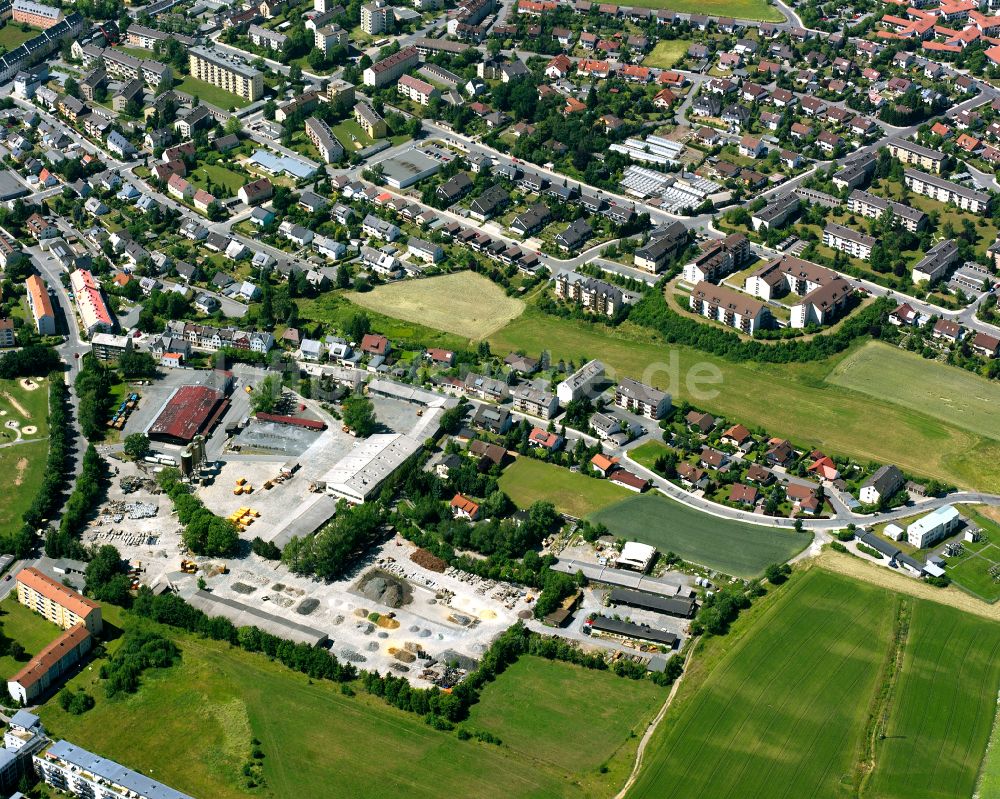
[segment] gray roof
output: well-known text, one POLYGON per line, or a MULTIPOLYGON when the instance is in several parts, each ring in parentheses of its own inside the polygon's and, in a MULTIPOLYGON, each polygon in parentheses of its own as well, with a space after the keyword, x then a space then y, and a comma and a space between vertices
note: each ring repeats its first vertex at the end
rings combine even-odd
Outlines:
POLYGON ((119 764, 88 751, 64 740, 58 740, 47 750, 47 754, 58 758, 98 777, 125 788, 149 799, 194 799, 189 796, 119 764))

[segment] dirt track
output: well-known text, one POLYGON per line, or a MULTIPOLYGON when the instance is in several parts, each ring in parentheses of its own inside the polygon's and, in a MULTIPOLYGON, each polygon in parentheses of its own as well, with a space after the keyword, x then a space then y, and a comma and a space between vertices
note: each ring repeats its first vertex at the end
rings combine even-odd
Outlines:
POLYGON ((917 580, 897 573, 889 569, 871 564, 856 557, 828 550, 822 553, 816 560, 817 565, 832 571, 920 598, 946 605, 993 620, 1000 621, 1000 603, 991 605, 976 599, 953 587, 939 589, 917 580))

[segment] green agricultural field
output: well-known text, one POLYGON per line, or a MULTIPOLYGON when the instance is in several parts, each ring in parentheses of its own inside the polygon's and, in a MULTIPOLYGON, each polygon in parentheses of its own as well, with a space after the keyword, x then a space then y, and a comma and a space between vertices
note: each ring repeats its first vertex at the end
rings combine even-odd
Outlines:
POLYGON ((730 16, 740 19, 757 20, 767 22, 784 22, 784 16, 764 0, 709 0, 702 2, 695 0, 637 0, 631 4, 635 6, 659 9, 667 9, 682 13, 704 14, 714 16, 730 16))
POLYGON ((828 378, 831 383, 904 406, 981 435, 994 437, 998 435, 997 419, 1000 414, 1000 384, 956 367, 927 360, 916 354, 879 342, 869 342, 839 363, 828 378))
POLYGON ((981 769, 976 796, 983 797, 1000 796, 1000 726, 995 718, 993 731, 990 740, 986 757, 981 769))
POLYGON ((10 21, 0 29, 0 45, 8 51, 16 48, 25 42, 35 37, 41 32, 40 29, 30 28, 26 31, 22 31, 20 24, 16 24, 10 21))
POLYGON ((809 535, 783 529, 747 524, 717 517, 692 509, 658 493, 650 493, 630 498, 592 514, 589 521, 605 524, 613 535, 650 544, 662 552, 673 552, 686 560, 736 576, 749 577, 761 574, 768 564, 786 561, 804 549, 811 540, 809 535))
POLYGON ((250 101, 238 95, 231 93, 213 85, 189 75, 185 75, 181 81, 175 84, 174 89, 198 97, 203 101, 224 110, 229 110, 233 108, 241 108, 249 105, 250 101))
POLYGON ((427 325, 472 340, 482 339, 517 318, 524 310, 524 301, 507 296, 502 289, 488 279, 471 271, 461 271, 442 276, 384 284, 368 292, 347 294, 351 302, 385 315, 427 325))
POLYGON ((500 487, 518 507, 525 508, 539 500, 552 502, 559 511, 577 518, 582 518, 621 501, 632 494, 629 490, 607 481, 572 472, 566 468, 521 456, 514 464, 506 468, 500 480, 500 487))
POLYGON ((648 469, 652 470, 657 459, 661 456, 671 451, 671 449, 661 442, 656 440, 649 440, 638 446, 628 450, 628 457, 648 469))
MULTIPOLYGON (((337 685, 309 680, 260 655, 246 653, 206 639, 171 632, 182 652, 180 663, 166 670, 145 672, 139 693, 123 699, 107 700, 98 679, 99 661, 71 680, 70 687, 82 687, 98 701, 95 708, 80 716, 70 716, 51 700, 38 711, 50 732, 135 768, 193 796, 217 799, 238 799, 247 795, 283 799, 337 795, 371 799, 393 796, 424 799, 494 795, 501 785, 504 796, 531 799, 555 797, 607 797, 614 789, 606 782, 592 791, 581 788, 577 774, 506 747, 458 740, 455 733, 434 731, 419 717, 394 709, 358 689, 357 696, 344 696, 337 685), (252 738, 260 739, 266 788, 248 792, 239 773, 250 755, 252 738)), ((634 697, 623 706, 648 710, 638 698, 643 690, 604 675, 603 692, 634 697)), ((497 711, 492 720, 516 742, 529 735, 497 711)), ((579 717, 570 727, 578 730, 587 723, 591 707, 581 704, 579 717)), ((504 674, 487 690, 508 693, 504 674)), ((607 726, 609 736, 629 727, 613 720, 607 726)))
POLYGON ((891 640, 894 601, 888 591, 812 569, 783 590, 783 594, 725 656, 692 694, 685 684, 666 718, 662 721, 646 753, 646 765, 629 796, 634 799, 734 795, 754 797, 769 796, 776 785, 788 796, 835 797, 850 776, 861 751, 864 723, 877 685, 880 661, 891 640))
POLYGON ((669 69, 683 59, 691 42, 686 40, 673 39, 675 40, 662 40, 658 41, 651 52, 642 62, 645 66, 669 69))
POLYGON ((250 180, 247 176, 243 175, 218 164, 204 164, 199 166, 188 175, 191 182, 200 188, 206 189, 210 179, 216 193, 223 198, 235 196, 239 189, 250 180))
POLYGON ((933 602, 915 601, 913 607, 901 673, 891 699, 884 736, 876 748, 875 767, 862 795, 879 799, 907 799, 917 794, 928 799, 947 799, 958 796, 971 796, 994 719, 1000 675, 1000 627, 976 617, 933 602))
POLYGON ((935 603, 908 597, 818 569, 794 577, 770 605, 724 638, 708 642, 668 713, 646 751, 646 765, 629 797, 635 799, 698 796, 770 796, 779 785, 783 795, 875 799, 916 796, 939 799, 970 795, 987 746, 1000 682, 1000 629, 990 622, 935 603))
POLYGON ((667 690, 646 681, 624 680, 608 673, 529 656, 522 658, 504 673, 500 681, 485 688, 479 703, 471 709, 469 727, 487 731, 499 737, 514 753, 527 759, 538 760, 570 773, 595 776, 602 765, 607 765, 612 785, 623 782, 631 767, 635 746, 627 744, 632 734, 640 735, 666 697, 667 690), (586 724, 582 725, 579 713, 580 700, 585 697, 601 699, 587 704, 586 724))
POLYGON ((12 594, 0 604, 0 631, 4 638, 16 641, 24 647, 26 654, 25 659, 19 661, 8 655, 0 656, 0 677, 5 680, 21 669, 30 657, 36 655, 60 634, 60 628, 18 602, 12 594))
POLYGON ((883 395, 881 403, 873 403, 872 396, 825 381, 827 376, 842 358, 807 364, 776 364, 736 363, 683 346, 668 346, 653 332, 625 322, 610 335, 600 326, 548 316, 529 308, 519 319, 488 338, 495 353, 519 350, 536 355, 545 348, 553 359, 579 360, 583 354, 602 359, 612 376, 628 376, 661 386, 677 400, 687 400, 706 410, 788 438, 803 446, 816 447, 831 454, 844 454, 885 463, 893 463, 910 472, 981 490, 1000 491, 1000 439, 980 434, 895 402, 892 394, 883 395), (707 393, 694 392, 688 381, 694 369, 718 370, 719 382, 703 385, 707 393), (878 434, 873 436, 872 419, 878 419, 878 434))

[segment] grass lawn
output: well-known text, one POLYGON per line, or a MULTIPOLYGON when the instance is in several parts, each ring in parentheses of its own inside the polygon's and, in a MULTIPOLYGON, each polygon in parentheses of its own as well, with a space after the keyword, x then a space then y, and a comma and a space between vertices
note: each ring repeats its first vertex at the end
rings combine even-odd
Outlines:
POLYGON ((218 164, 204 164, 199 166, 187 176, 190 181, 200 188, 207 189, 207 183, 210 178, 217 191, 220 186, 225 192, 224 197, 235 196, 237 192, 250 178, 218 164))
POLYGON ((526 457, 522 457, 506 469, 500 479, 500 487, 520 508, 526 508, 536 501, 542 500, 552 502, 559 511, 577 518, 582 518, 621 501, 632 494, 629 490, 604 480, 592 478, 565 468, 526 457))
POLYGON ((933 602, 915 601, 913 609, 901 673, 891 703, 885 734, 876 751, 876 766, 862 796, 884 799, 906 799, 914 795, 914 785, 920 785, 919 794, 924 797, 972 796, 995 714, 1000 670, 1000 630, 997 625, 933 602))
POLYGON ((642 62, 646 66, 670 69, 684 57, 691 43, 685 40, 676 39, 672 40, 662 40, 658 41, 651 52, 642 62))
POLYGON ((1000 440, 977 434, 886 398, 881 404, 873 403, 872 396, 828 382, 826 378, 843 357, 805 364, 764 364, 729 361, 688 347, 666 344, 656 333, 625 322, 610 335, 600 326, 548 316, 529 307, 515 322, 489 336, 494 353, 521 349, 536 356, 544 348, 555 359, 580 359, 581 353, 602 359, 612 377, 629 376, 662 387, 677 399, 684 399, 712 413, 737 420, 750 427, 761 426, 774 435, 786 437, 803 446, 885 463, 893 463, 915 474, 936 477, 959 485, 1000 492, 1000 440), (721 379, 711 384, 691 385, 696 368, 703 374, 716 370, 721 379), (872 419, 877 414, 878 434, 873 436, 872 419))
POLYGON ((48 441, 31 441, 26 443, 0 448, 0 473, 5 474, 16 490, 9 491, 0 506, 0 533, 9 532, 21 527, 23 514, 32 504, 44 478, 48 448, 48 441))
POLYGON ((740 19, 756 20, 768 22, 784 22, 784 17, 764 0, 708 0, 704 3, 697 0, 635 0, 633 6, 659 9, 663 8, 682 13, 704 14, 714 16, 729 16, 740 19))
POLYGON ((368 136, 353 117, 342 121, 331 128, 335 136, 341 143, 347 152, 350 152, 362 149, 374 143, 374 139, 368 136))
POLYGON ((349 302, 341 293, 327 292, 313 299, 298 299, 300 317, 330 325, 342 331, 348 322, 355 314, 366 313, 371 321, 373 330, 385 335, 394 343, 411 344, 415 346, 438 347, 454 350, 462 349, 468 346, 468 340, 463 337, 441 331, 413 322, 408 322, 371 311, 349 302))
POLYGON ((981 540, 975 543, 965 542, 963 555, 946 559, 946 574, 956 585, 987 602, 993 603, 1000 600, 1000 584, 989 573, 990 569, 1000 562, 1000 525, 995 520, 984 515, 973 506, 959 506, 960 511, 983 532, 981 540))
POLYGON ((1000 413, 1000 384, 956 367, 927 360, 916 354, 879 342, 869 342, 839 363, 827 379, 834 384, 896 403, 982 435, 998 436, 997 418, 1000 413))
POLYGON ((21 31, 20 24, 9 22, 0 29, 0 45, 8 50, 12 50, 27 41, 35 37, 41 32, 40 29, 31 28, 27 31, 21 31))
POLYGON ((628 457, 635 461, 648 469, 653 470, 654 465, 657 458, 672 450, 664 444, 655 440, 650 440, 638 446, 628 450, 628 457))
POLYGON ((238 95, 226 91, 218 87, 189 75, 185 75, 180 83, 175 83, 174 89, 197 97, 206 102, 227 111, 233 108, 241 108, 249 105, 250 101, 238 95))
POLYGON ((981 769, 978 786, 977 796, 983 797, 1000 795, 1000 726, 995 718, 994 726, 985 760, 981 769))
POLYGON ((780 785, 782 795, 820 797, 858 796, 877 799, 919 795, 925 799, 970 796, 989 736, 1000 678, 1000 630, 991 622, 936 603, 915 599, 815 568, 794 578, 763 611, 740 623, 728 637, 708 641, 646 752, 646 767, 629 797, 768 796, 780 785), (909 626, 899 624, 900 609, 909 612, 909 626))
POLYGON ((650 544, 662 552, 673 552, 684 559, 734 576, 749 577, 760 574, 768 564, 788 560, 808 545, 810 536, 792 531, 747 524, 717 517, 689 508, 658 493, 649 493, 630 498, 594 513, 590 518, 592 522, 605 524, 613 535, 650 544))
MULTIPOLYGON (((260 655, 246 653, 206 639, 171 632, 182 652, 181 662, 169 669, 144 673, 139 693, 123 699, 107 700, 97 677, 100 664, 95 662, 69 683, 84 688, 98 701, 95 708, 80 716, 69 715, 51 700, 38 712, 53 736, 66 738, 160 780, 192 796, 228 799, 250 796, 290 799, 336 795, 375 799, 392 796, 432 799, 443 796, 490 796, 502 785, 504 797, 606 797, 613 789, 605 783, 602 791, 586 792, 579 787, 574 774, 501 746, 459 741, 453 733, 434 731, 418 716, 398 711, 359 690, 355 697, 344 696, 336 684, 311 681, 260 655), (252 737, 261 740, 266 788, 252 792, 243 787, 239 770, 249 757, 252 737)), ((518 724, 494 716, 513 741, 526 739, 518 724)), ((633 686, 617 681, 608 691, 630 693, 633 686)), ((505 674, 490 688, 506 694, 505 674)), ((584 725, 583 704, 576 728, 584 725)), ((611 723, 609 735, 623 726, 611 723)))
POLYGON ((471 271, 462 271, 437 277, 384 284, 366 293, 348 293, 347 298, 352 302, 385 315, 423 324, 470 339, 481 339, 514 320, 524 310, 524 301, 508 297, 502 289, 488 279, 471 271))
POLYGON ((21 430, 21 437, 25 439, 42 438, 48 435, 47 419, 48 405, 48 383, 43 379, 32 379, 38 387, 30 391, 23 388, 18 380, 0 380, 0 444, 7 443, 16 439, 16 434, 6 426, 6 422, 16 422, 21 430), (35 427, 35 432, 25 433, 24 428, 35 427))
MULTIPOLYGON (((20 603, 11 595, 0 604, 0 629, 4 637, 18 642, 24 647, 27 657, 36 655, 60 634, 60 628, 20 603)), ((7 654, 0 658, 0 677, 7 678, 11 677, 24 666, 28 660, 18 661, 7 654)))
POLYGON ((641 735, 646 724, 665 699, 667 689, 659 688, 649 681, 624 680, 606 672, 590 670, 569 664, 525 656, 506 671, 498 683, 489 685, 483 692, 481 700, 470 712, 469 726, 491 732, 516 754, 552 765, 562 770, 594 778, 603 764, 608 767, 605 785, 622 783, 631 767, 635 745, 627 745, 632 735, 641 735), (586 723, 581 726, 580 707, 586 704, 586 723), (596 700, 580 702, 584 697, 596 700))

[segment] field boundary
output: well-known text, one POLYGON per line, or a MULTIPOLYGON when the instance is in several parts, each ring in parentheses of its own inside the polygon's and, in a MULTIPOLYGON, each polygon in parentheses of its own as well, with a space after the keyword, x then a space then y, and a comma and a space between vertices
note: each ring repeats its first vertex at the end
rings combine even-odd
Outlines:
POLYGON ((994 720, 987 746, 976 779, 976 788, 971 799, 982 799, 981 791, 983 786, 983 782, 986 776, 986 767, 990 760, 994 750, 1000 743, 1000 693, 998 693, 997 700, 997 706, 994 715, 994 720))
POLYGON ((642 767, 645 750, 649 742, 671 706, 674 699, 687 672, 688 665, 693 658, 696 647, 691 647, 685 657, 684 664, 684 670, 679 677, 675 680, 670 692, 656 716, 650 721, 638 745, 633 767, 624 785, 619 792, 615 795, 614 799, 623 799, 634 784, 642 767))

